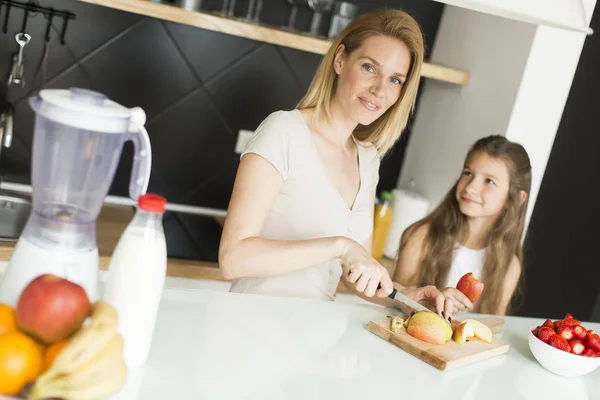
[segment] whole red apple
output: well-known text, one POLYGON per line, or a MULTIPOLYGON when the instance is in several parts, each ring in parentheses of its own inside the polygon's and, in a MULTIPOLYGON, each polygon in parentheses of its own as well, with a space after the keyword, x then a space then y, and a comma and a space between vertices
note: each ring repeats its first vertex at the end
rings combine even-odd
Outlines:
POLYGON ((471 272, 470 272, 461 277, 457 284, 456 288, 466 296, 474 304, 480 296, 484 288, 484 284, 477 279, 471 272))
POLYGON ((46 274, 37 277, 28 284, 21 294, 16 307, 16 313, 17 325, 22 331, 44 343, 50 344, 67 338, 79 328, 91 311, 91 304, 85 290, 79 285, 66 279, 54 275, 46 274))

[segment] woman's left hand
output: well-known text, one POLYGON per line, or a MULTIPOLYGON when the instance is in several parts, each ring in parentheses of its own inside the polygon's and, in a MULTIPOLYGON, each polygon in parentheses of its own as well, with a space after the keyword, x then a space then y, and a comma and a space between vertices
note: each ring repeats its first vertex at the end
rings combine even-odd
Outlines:
POLYGON ((454 306, 452 299, 446 296, 434 286, 430 285, 425 287, 415 288, 404 288, 400 291, 407 296, 425 306, 448 320, 451 318, 454 306))

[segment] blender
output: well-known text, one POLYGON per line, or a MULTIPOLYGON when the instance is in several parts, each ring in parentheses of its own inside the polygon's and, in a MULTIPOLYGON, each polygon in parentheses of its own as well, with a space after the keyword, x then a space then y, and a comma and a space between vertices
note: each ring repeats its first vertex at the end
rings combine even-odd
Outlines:
POLYGON ((131 140, 134 145, 134 157, 128 196, 135 200, 147 190, 151 166, 151 150, 149 138, 144 126, 146 116, 141 108, 128 109, 110 100, 103 94, 78 88, 66 89, 49 89, 40 91, 39 95, 28 99, 36 114, 33 142, 31 179, 32 187, 32 210, 24 230, 18 241, 0 286, 0 302, 15 306, 22 291, 29 282, 41 274, 53 274, 70 280, 82 286, 93 303, 98 299, 99 256, 96 240, 96 220, 114 176, 124 143, 131 140))

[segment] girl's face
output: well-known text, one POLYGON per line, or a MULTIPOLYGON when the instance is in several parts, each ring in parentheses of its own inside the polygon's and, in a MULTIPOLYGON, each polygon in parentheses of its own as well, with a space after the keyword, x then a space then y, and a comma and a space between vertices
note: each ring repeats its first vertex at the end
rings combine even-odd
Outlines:
POLYGON ((492 157, 485 153, 479 152, 474 154, 468 159, 457 186, 456 192, 456 196, 461 212, 469 217, 480 218, 482 217, 497 218, 504 208, 507 200, 510 186, 509 172, 505 162, 500 159, 492 157))
POLYGON ((411 57, 407 46, 402 42, 396 39, 380 35, 368 38, 361 47, 349 55, 345 54, 343 44, 338 48, 334 61, 334 70, 338 74, 337 87, 334 97, 334 101, 342 110, 347 117, 357 124, 369 125, 387 111, 399 98, 411 64, 411 57))

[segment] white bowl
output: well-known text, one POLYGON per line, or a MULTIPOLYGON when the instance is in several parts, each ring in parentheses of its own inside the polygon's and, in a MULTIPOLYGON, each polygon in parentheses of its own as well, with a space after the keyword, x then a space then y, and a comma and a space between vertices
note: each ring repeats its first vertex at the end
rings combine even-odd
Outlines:
POLYGON ((537 326, 532 326, 529 330, 529 347, 534 356, 541 365, 549 371, 561 376, 570 377, 575 377, 585 375, 594 371, 600 364, 600 358, 594 358, 577 355, 560 350, 544 342, 535 336, 532 332, 537 326))

